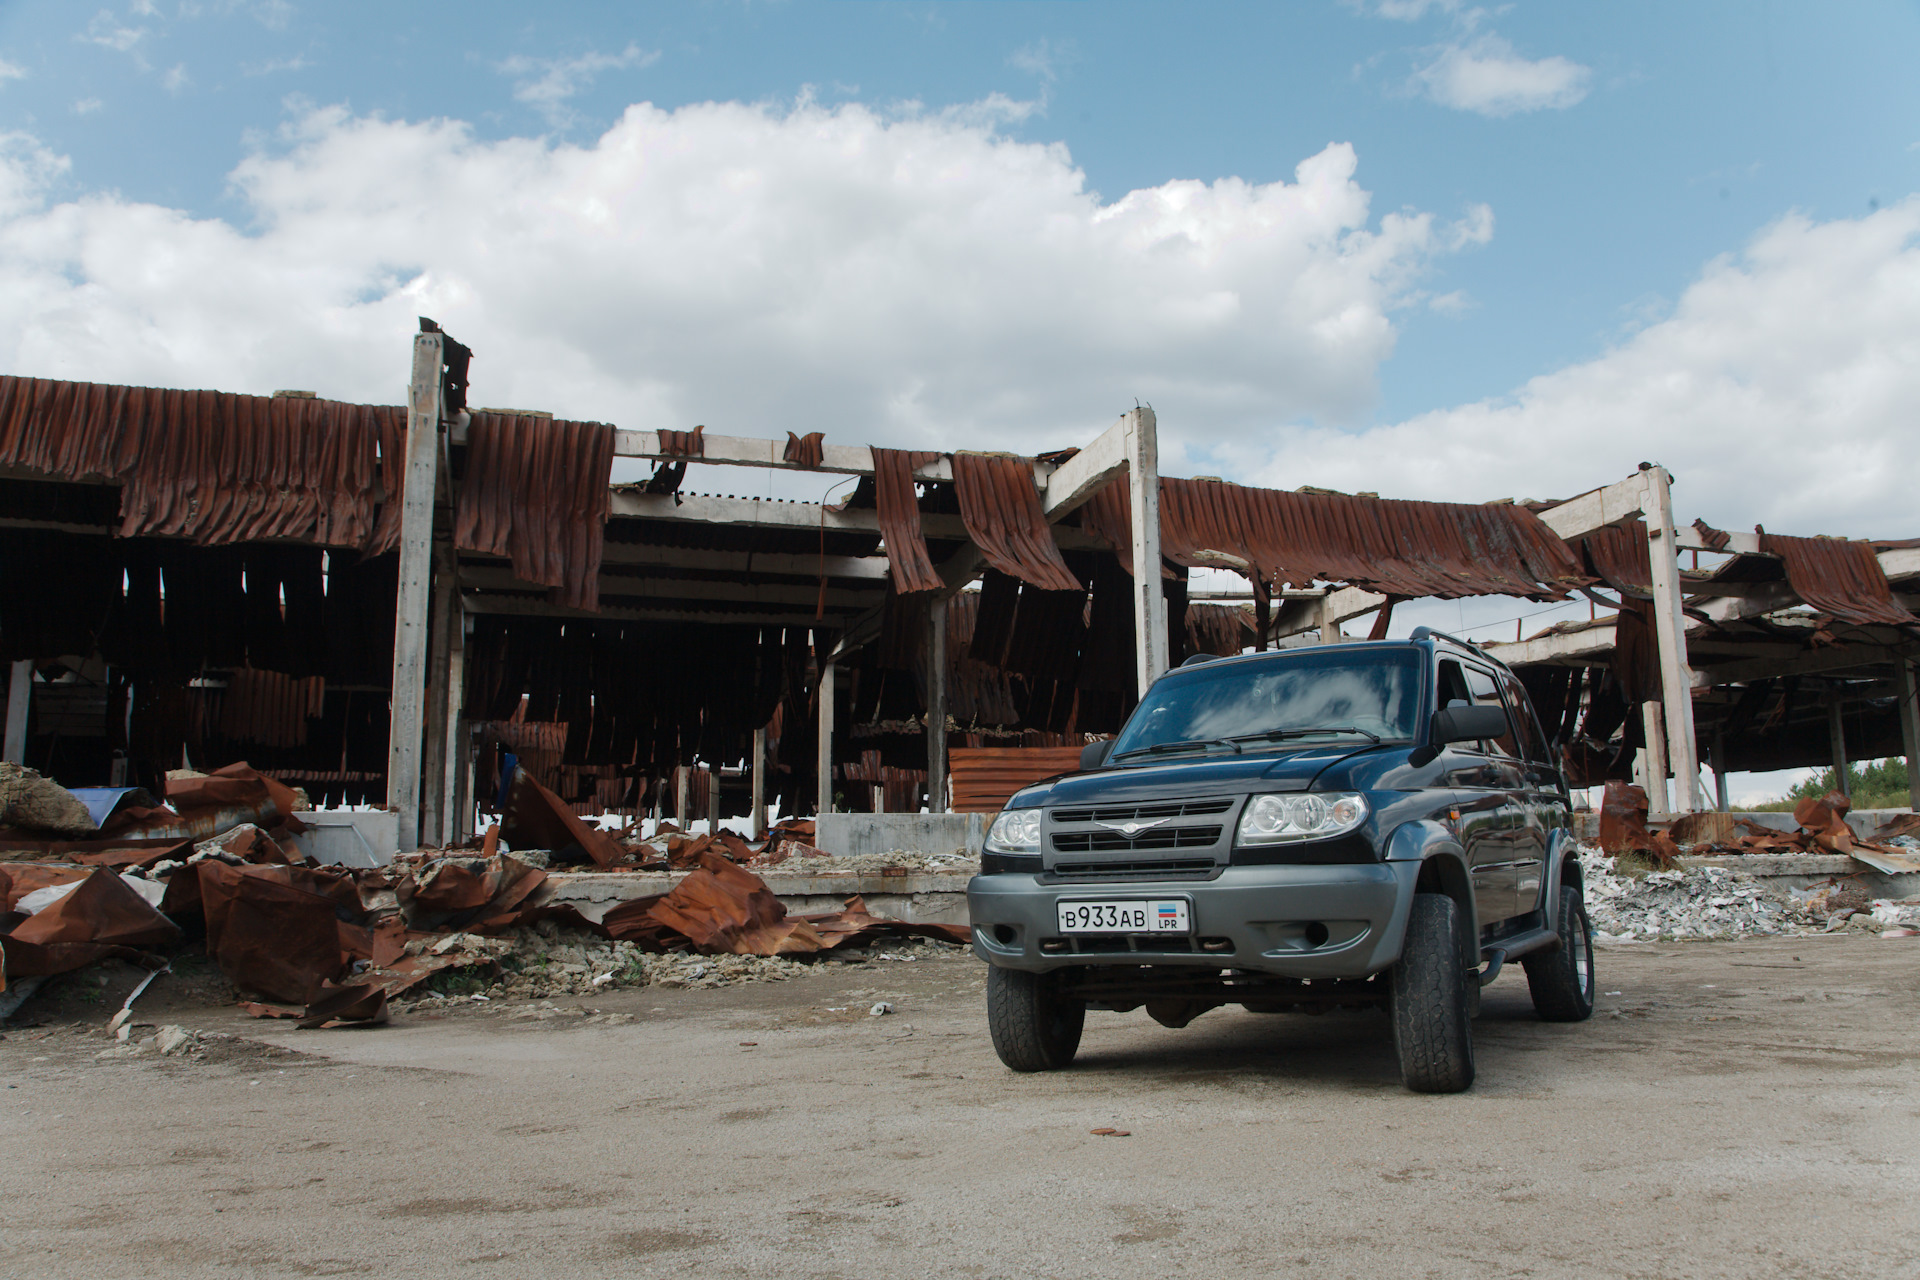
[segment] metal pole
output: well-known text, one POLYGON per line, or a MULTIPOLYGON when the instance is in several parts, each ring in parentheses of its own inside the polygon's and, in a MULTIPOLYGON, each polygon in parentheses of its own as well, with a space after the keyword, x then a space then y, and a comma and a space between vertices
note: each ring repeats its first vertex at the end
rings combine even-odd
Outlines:
POLYGON ((1850 795, 1850 783, 1841 700, 1836 693, 1829 693, 1828 712, 1831 757, 1834 774, 1834 789, 1845 795, 1850 795))
POLYGON ((929 635, 927 651, 927 710, 928 808, 930 813, 944 813, 947 807, 947 612, 947 599, 939 598, 932 602, 929 612, 929 635))
POLYGON ((832 743, 834 723, 835 666, 826 659, 824 645, 821 651, 818 690, 817 815, 826 815, 833 811, 832 743))
POLYGON ((1135 626, 1138 686, 1141 695, 1168 668, 1166 606, 1161 579, 1160 496, 1157 447, 1157 420, 1152 408, 1139 408, 1124 415, 1132 522, 1131 536, 1135 594, 1135 626))
POLYGON ((767 734, 764 726, 755 730, 753 735, 751 784, 752 838, 758 840, 766 838, 768 827, 766 809, 766 770, 767 734))
POLYGON ((403 851, 418 847, 420 835, 421 759, 423 744, 428 625, 431 606, 432 530, 442 403, 443 336, 437 332, 416 334, 405 447, 398 562, 388 775, 388 805, 398 816, 398 845, 403 851))
POLYGON ((4 751, 0 753, 0 758, 9 763, 24 764, 26 751, 34 664, 29 658, 12 663, 4 736, 4 751))
POLYGON ((1895 664, 1903 747, 1909 782, 1909 802, 1911 811, 1920 811, 1920 702, 1916 702, 1916 683, 1911 661, 1904 653, 1896 656, 1895 664))
POLYGON ((1677 805, 1682 812, 1695 812, 1701 808, 1698 773, 1698 755, 1692 705, 1692 673, 1688 659, 1670 490, 1671 476, 1663 467, 1655 466, 1645 471, 1646 494, 1643 509, 1648 529, 1655 627, 1662 681, 1664 721, 1666 728, 1660 756, 1670 761, 1677 786, 1677 805))

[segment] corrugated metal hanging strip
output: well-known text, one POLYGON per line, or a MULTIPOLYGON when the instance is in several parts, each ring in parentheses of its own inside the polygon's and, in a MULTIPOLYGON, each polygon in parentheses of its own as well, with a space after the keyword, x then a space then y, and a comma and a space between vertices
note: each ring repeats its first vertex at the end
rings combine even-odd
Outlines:
POLYGON ((820 466, 824 455, 824 432, 812 432, 800 437, 789 430, 787 443, 783 452, 783 460, 800 467, 813 468, 820 466))
POLYGON ((958 453, 953 455, 955 489, 962 518, 969 535, 991 566, 1043 590, 1082 590, 1083 583, 1066 566, 1055 543, 1035 486, 1031 460, 1005 455, 958 453))
POLYGON ((292 397, 280 398, 5 377, 0 378, 0 466, 19 467, 70 480, 102 479, 123 483, 120 535, 188 536, 206 545, 283 537, 374 550, 384 492, 375 477, 389 434, 397 441, 401 409, 292 397))
POLYGON ((1912 630, 1918 625, 1915 616, 1893 600, 1890 586, 1870 544, 1834 538, 1808 538, 1760 533, 1761 550, 1780 557, 1794 592, 1813 608, 1847 622, 1864 625, 1890 625, 1912 630))
POLYGON ((901 594, 940 589, 944 583, 932 565, 923 534, 922 520, 913 474, 915 468, 938 459, 938 453, 905 451, 873 447, 877 518, 886 550, 895 590, 901 594))
POLYGON ((614 431, 606 424, 547 419, 543 417, 477 413, 470 418, 466 467, 455 506, 455 543, 460 549, 510 557, 517 577, 552 587, 554 603, 591 610, 598 607, 598 581, 609 502, 608 486, 614 449, 614 431))
MULTIPOLYGON (((1270 583, 1342 582, 1394 596, 1451 598, 1496 594, 1553 600, 1590 580, 1572 550, 1526 508, 1510 504, 1484 505, 1425 503, 1328 494, 1280 492, 1212 481, 1162 478, 1162 554, 1170 561, 1190 567, 1241 567, 1270 583)), ((1082 528, 1109 544, 1131 573, 1130 501, 1124 482, 1113 482, 1083 507, 1082 528)))

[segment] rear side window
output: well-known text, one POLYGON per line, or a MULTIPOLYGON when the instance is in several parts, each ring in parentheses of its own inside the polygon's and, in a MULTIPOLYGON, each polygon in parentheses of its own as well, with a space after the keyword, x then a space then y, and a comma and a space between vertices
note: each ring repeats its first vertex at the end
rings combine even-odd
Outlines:
POLYGON ((1526 758, 1542 762, 1550 762, 1550 752, 1541 734, 1528 697, 1523 686, 1510 674, 1502 672, 1501 683, 1509 703, 1509 714, 1519 733, 1526 758))
POLYGON ((1488 742, 1488 749, 1495 754, 1519 759, 1520 751, 1513 727, 1516 717, 1504 706, 1496 680, 1491 673, 1477 667, 1469 666, 1465 668, 1468 687, 1474 705, 1498 707, 1507 715, 1509 727, 1506 735, 1488 742))

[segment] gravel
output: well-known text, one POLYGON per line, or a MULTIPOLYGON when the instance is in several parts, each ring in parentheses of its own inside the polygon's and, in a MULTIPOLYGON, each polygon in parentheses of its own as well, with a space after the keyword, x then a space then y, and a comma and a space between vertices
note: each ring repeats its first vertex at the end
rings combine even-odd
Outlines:
POLYGON ((1716 867, 1615 875, 1612 859, 1590 844, 1580 847, 1587 909, 1597 938, 1615 941, 1717 939, 1826 933, 1843 929, 1872 930, 1920 923, 1920 904, 1873 899, 1848 881, 1834 881, 1776 894, 1752 877, 1716 867))

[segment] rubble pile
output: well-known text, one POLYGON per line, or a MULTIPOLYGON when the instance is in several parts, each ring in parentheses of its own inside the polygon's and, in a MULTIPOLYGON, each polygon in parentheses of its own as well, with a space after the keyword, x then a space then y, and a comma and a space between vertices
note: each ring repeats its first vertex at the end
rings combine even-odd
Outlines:
POLYGON ((1832 878, 1808 888, 1794 888, 1777 897, 1752 877, 1714 866, 1618 874, 1614 857, 1593 845, 1581 846, 1585 901, 1596 937, 1614 941, 1714 939, 1823 933, 1849 929, 1898 936, 1920 927, 1920 901, 1875 899, 1849 879, 1832 878))
MULTIPOLYGON (((813 834, 791 823, 757 850, 732 832, 694 838, 671 832, 659 843, 660 863, 689 871, 666 893, 631 898, 594 921, 555 895, 546 864, 590 861, 602 870, 639 870, 646 864, 613 835, 585 825, 538 783, 516 779, 512 834, 530 850, 516 855, 502 838, 507 823, 489 830, 478 849, 431 851, 371 870, 319 865, 297 848, 296 796, 279 783, 240 766, 168 780, 170 809, 141 805, 128 821, 164 837, 42 844, 40 860, 0 862, 0 978, 38 979, 116 956, 159 970, 167 950, 196 935, 253 1016, 295 1018, 305 1028, 385 1022, 391 998, 430 991, 474 996, 584 994, 614 986, 705 987, 790 977, 808 967, 793 956, 852 955, 877 938, 956 944, 968 940, 963 926, 909 924, 876 916, 854 895, 837 911, 792 917, 759 877, 742 865, 813 834)), ((61 809, 56 797, 41 797, 48 812, 61 809)))
POLYGON ((1857 836, 1844 819, 1852 806, 1847 796, 1838 792, 1801 800, 1793 811, 1798 830, 1788 831, 1768 827, 1750 819, 1709 812, 1684 815, 1658 831, 1648 828, 1648 799, 1642 788, 1617 780, 1606 783, 1599 825, 1600 846, 1610 854, 1634 853, 1649 858, 1664 870, 1673 868, 1683 853, 1695 856, 1811 855, 1847 854, 1887 873, 1920 871, 1914 832, 1920 832, 1920 816, 1902 815, 1867 839, 1857 836))

